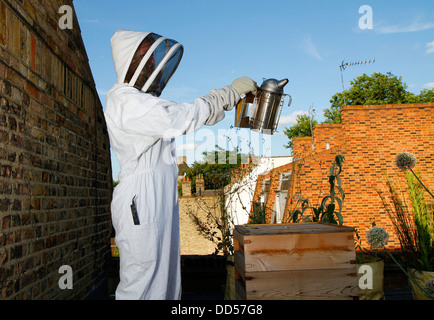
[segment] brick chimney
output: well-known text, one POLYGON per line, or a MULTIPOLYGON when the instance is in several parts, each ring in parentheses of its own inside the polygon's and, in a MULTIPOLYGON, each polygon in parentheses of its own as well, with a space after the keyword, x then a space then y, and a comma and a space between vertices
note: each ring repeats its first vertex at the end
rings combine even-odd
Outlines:
POLYGON ((191 196, 191 182, 189 177, 184 177, 182 183, 182 196, 191 196))
POLYGON ((196 195, 200 195, 199 196, 203 195, 203 194, 205 190, 205 182, 202 174, 200 174, 196 176, 196 195))

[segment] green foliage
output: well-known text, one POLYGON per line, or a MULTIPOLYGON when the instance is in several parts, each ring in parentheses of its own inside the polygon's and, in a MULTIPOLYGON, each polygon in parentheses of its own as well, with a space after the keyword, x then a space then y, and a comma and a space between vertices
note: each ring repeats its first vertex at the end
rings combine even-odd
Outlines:
POLYGON ((265 208, 264 204, 257 202, 255 202, 252 204, 253 208, 252 212, 249 216, 249 224, 262 224, 266 223, 266 219, 265 208))
POLYGON ((407 172, 406 177, 411 204, 413 211, 414 222, 416 229, 418 243, 417 245, 419 252, 417 259, 418 264, 427 271, 434 271, 434 247, 432 242, 434 238, 433 225, 433 209, 431 205, 429 205, 424 196, 423 189, 421 185, 415 181, 415 177, 409 172, 407 172))
POLYGON ((312 119, 312 123, 308 115, 298 115, 297 118, 297 123, 292 126, 288 128, 285 128, 283 132, 289 139, 289 140, 288 144, 284 146, 292 150, 293 146, 292 138, 299 137, 312 136, 311 129, 311 125, 313 129, 313 126, 318 123, 317 122, 316 120, 312 119))
POLYGON ((420 92, 419 96, 416 96, 416 101, 414 102, 421 102, 419 103, 426 102, 434 102, 434 88, 430 89, 424 89, 420 92))
MULTIPOLYGON (((364 74, 352 80, 350 89, 345 91, 345 95, 346 105, 369 105, 388 104, 407 103, 434 102, 434 89, 423 89, 418 96, 407 91, 407 85, 402 81, 402 77, 398 77, 389 72, 386 74, 378 73, 374 73, 370 76, 364 74)), ((330 101, 331 105, 330 108, 324 110, 325 123, 341 123, 340 111, 339 108, 344 105, 344 93, 340 92, 333 95, 330 101)))
POLYGON ((330 194, 324 197, 318 207, 310 206, 309 204, 309 200, 298 195, 296 195, 298 202, 301 202, 301 209, 295 209, 290 216, 290 222, 322 222, 343 225, 343 218, 341 213, 345 194, 342 188, 342 183, 339 175, 342 170, 342 165, 345 160, 344 155, 336 155, 334 163, 331 165, 329 177, 330 189, 330 194), (309 215, 305 214, 309 208, 313 213, 309 215), (336 189, 338 190, 340 197, 336 196, 336 189), (337 203, 339 210, 336 212, 336 203, 337 203))
POLYGON ((423 192, 422 185, 414 180, 414 176, 420 182, 419 177, 412 171, 406 173, 407 190, 409 197, 412 211, 405 201, 404 191, 399 192, 391 179, 386 174, 387 195, 377 191, 381 199, 385 209, 394 226, 395 232, 399 240, 402 250, 404 263, 409 267, 419 270, 428 271, 434 271, 434 252, 433 241, 434 237, 433 214, 433 206, 425 198, 423 192))
POLYGON ((341 120, 341 116, 339 106, 332 106, 328 109, 324 109, 324 116, 326 120, 322 123, 331 124, 337 124, 342 122, 341 120))
POLYGON ((240 166, 243 158, 247 158, 249 156, 240 153, 238 147, 231 151, 223 149, 217 145, 215 151, 203 152, 204 157, 204 161, 200 163, 196 161, 193 163, 192 167, 185 171, 186 176, 189 177, 192 182, 192 192, 195 193, 195 180, 197 175, 202 174, 205 181, 205 189, 209 190, 220 189, 231 182, 232 169, 233 170, 240 166))

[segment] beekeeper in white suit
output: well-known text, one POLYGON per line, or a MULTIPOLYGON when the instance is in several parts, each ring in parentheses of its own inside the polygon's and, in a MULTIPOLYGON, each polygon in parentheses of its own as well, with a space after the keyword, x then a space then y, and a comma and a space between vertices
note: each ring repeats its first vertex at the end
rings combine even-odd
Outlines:
POLYGON ((244 93, 256 91, 256 83, 247 77, 237 78, 232 84, 217 90, 212 90, 208 95, 195 99, 193 103, 177 103, 162 99, 159 96, 180 62, 184 48, 177 42, 149 32, 141 32, 118 30, 112 38, 111 43, 114 65, 118 80, 107 95, 105 115, 111 146, 120 164, 119 184, 115 188, 111 205, 112 220, 116 235, 116 244, 119 249, 120 263, 120 282, 116 291, 116 299, 181 299, 179 216, 177 181, 178 170, 175 151, 175 137, 198 129, 205 125, 213 125, 224 118, 224 111, 230 111, 244 93))

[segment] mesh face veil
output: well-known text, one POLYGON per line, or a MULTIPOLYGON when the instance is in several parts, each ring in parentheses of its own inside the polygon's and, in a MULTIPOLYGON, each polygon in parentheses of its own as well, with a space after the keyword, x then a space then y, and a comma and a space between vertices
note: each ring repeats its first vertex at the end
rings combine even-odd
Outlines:
POLYGON ((141 90, 159 96, 176 70, 182 57, 183 51, 182 45, 173 40, 165 38, 154 33, 147 33, 136 50, 129 65, 128 71, 125 76, 124 82, 141 90))

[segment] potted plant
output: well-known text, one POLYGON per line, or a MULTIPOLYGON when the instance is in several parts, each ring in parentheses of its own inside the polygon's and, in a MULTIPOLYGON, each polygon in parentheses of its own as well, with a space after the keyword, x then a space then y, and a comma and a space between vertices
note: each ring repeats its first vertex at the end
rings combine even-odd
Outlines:
POLYGON ((387 176, 387 184, 389 195, 389 200, 381 193, 379 193, 386 211, 392 222, 400 243, 402 251, 402 263, 407 267, 408 273, 390 253, 384 246, 385 251, 390 255, 393 260, 409 278, 410 284, 414 299, 434 299, 434 247, 433 243, 434 235, 433 210, 432 200, 428 202, 425 192, 434 200, 434 195, 423 183, 419 175, 412 171, 416 164, 416 158, 412 153, 405 152, 399 154, 396 158, 396 164, 399 169, 403 171, 407 171, 405 175, 411 209, 409 207, 404 197, 400 196, 393 182, 387 176))
POLYGON ((376 227, 375 222, 373 222, 372 227, 368 232, 366 236, 370 249, 363 248, 362 245, 361 239, 357 231, 356 232, 357 241, 356 242, 356 248, 358 251, 356 254, 356 265, 359 288, 359 300, 380 300, 384 299, 384 260, 378 255, 378 251, 376 249, 378 245, 377 241, 379 232, 383 232, 379 229, 385 229, 376 227))

